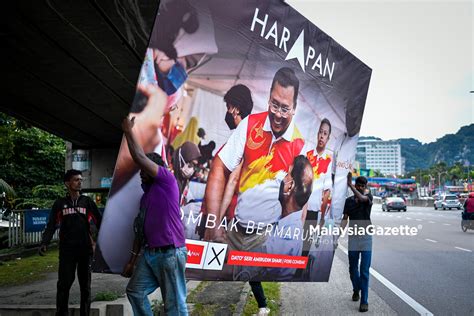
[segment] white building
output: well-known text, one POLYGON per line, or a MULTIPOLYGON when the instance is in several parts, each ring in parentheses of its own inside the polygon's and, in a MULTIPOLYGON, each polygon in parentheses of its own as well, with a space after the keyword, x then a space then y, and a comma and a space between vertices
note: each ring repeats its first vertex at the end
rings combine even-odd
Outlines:
POLYGON ((401 146, 398 141, 387 141, 372 139, 366 139, 362 140, 359 140, 357 147, 356 160, 362 169, 370 169, 377 170, 387 176, 390 175, 403 175, 405 172, 404 168, 405 162, 401 155, 401 146))

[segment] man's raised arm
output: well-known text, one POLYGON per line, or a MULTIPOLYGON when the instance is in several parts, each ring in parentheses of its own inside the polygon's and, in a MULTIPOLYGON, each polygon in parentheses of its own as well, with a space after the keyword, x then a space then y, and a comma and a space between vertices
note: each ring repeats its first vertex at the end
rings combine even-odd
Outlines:
MULTIPOLYGON (((151 160, 147 158, 143 149, 140 145, 134 134, 133 129, 135 122, 135 117, 130 118, 132 119, 126 118, 122 121, 122 129, 126 138, 131 157, 138 166, 141 169, 149 175, 153 177, 157 176, 158 165, 151 160)), ((160 121, 163 114, 165 105, 162 96, 163 92, 157 88, 151 85, 139 87, 140 91, 148 98, 147 107, 156 109, 154 119, 158 122, 160 121)))
POLYGON ((139 145, 132 130, 134 123, 134 117, 131 119, 125 118, 122 123, 122 128, 127 141, 128 146, 131 156, 133 160, 138 166, 142 170, 150 176, 152 177, 156 177, 158 170, 158 165, 148 158, 146 156, 143 150, 139 145))

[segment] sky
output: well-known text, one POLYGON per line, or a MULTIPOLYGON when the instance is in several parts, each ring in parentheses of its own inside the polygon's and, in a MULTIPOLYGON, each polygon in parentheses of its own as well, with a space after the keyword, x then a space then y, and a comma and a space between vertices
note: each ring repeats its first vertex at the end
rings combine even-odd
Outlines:
POLYGON ((463 126, 474 123, 474 93, 470 93, 474 88, 474 78, 473 1, 411 1, 401 0, 397 1, 321 0, 288 0, 287 2, 313 23, 371 68, 372 74, 360 135, 365 136, 376 136, 385 140, 401 138, 415 138, 424 143, 432 142, 446 134, 455 133, 463 126))

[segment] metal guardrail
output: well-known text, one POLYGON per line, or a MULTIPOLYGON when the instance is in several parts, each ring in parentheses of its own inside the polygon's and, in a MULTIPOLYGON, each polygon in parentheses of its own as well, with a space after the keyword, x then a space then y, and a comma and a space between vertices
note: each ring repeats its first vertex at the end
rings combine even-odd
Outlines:
MULTIPOLYGON (((8 242, 9 248, 17 246, 39 244, 42 238, 42 231, 38 232, 25 232, 25 213, 32 210, 12 210, 10 214, 8 219, 9 223, 8 230, 8 242)), ((52 241, 58 240, 58 232, 57 230, 53 236, 52 241)))

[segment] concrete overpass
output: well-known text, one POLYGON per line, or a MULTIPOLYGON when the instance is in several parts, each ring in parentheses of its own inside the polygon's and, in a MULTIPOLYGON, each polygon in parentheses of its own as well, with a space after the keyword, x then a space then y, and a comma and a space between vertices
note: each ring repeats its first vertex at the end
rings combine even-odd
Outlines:
POLYGON ((111 177, 122 133, 120 127, 121 120, 128 112, 134 93, 139 71, 159 4, 158 0, 144 0, 136 1, 124 0, 110 1, 100 0, 80 1, 66 0, 20 1, 6 1, 1 11, 1 23, 0 34, 2 45, 0 52, 2 76, 0 111, 23 120, 70 142, 70 149, 87 149, 95 177, 89 177, 89 186, 98 187, 101 177, 111 177))

